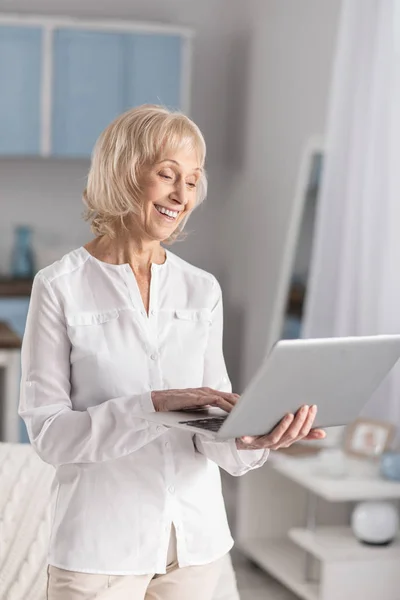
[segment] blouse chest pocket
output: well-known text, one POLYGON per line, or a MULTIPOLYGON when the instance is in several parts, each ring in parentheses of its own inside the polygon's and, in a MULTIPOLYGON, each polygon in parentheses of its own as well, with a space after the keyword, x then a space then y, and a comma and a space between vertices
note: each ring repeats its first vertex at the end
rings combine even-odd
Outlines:
POLYGON ((174 314, 175 318, 181 321, 187 321, 201 323, 206 323, 211 324, 211 309, 200 309, 196 310, 190 309, 177 309, 174 314))
POLYGON ((164 369, 164 383, 167 388, 180 388, 201 387, 203 379, 204 367, 204 360, 209 338, 212 319, 210 309, 177 309, 170 312, 165 312, 166 325, 162 360, 164 369))
POLYGON ((82 358, 103 354, 109 350, 111 338, 115 332, 116 319, 119 317, 119 311, 115 309, 104 312, 88 312, 76 313, 68 316, 66 320, 67 322, 68 333, 71 343, 71 364, 82 358))
POLYGON ((211 311, 208 309, 200 309, 196 310, 190 309, 177 309, 174 313, 172 323, 172 335, 175 339, 175 343, 179 345, 181 350, 190 353, 198 353, 199 350, 204 352, 207 344, 211 322, 211 311))

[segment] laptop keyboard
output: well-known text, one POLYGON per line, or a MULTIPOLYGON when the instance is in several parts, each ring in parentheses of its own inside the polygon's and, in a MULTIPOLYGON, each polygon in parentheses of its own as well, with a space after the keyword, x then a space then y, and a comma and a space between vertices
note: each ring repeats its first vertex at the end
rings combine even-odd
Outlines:
POLYGON ((203 419, 184 421, 180 421, 179 423, 184 425, 188 425, 202 429, 208 430, 214 432, 218 432, 228 415, 224 416, 218 417, 208 417, 203 419))

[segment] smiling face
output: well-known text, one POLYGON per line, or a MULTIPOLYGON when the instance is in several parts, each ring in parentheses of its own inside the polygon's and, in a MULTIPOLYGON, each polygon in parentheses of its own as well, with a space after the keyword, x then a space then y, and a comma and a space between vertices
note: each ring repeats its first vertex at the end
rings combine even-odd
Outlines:
POLYGON ((154 164, 143 169, 140 179, 142 210, 140 217, 136 217, 142 234, 148 239, 154 241, 163 241, 169 238, 176 229, 196 206, 197 188, 202 170, 195 152, 183 149, 175 152, 167 152, 154 164))
POLYGON ((199 127, 185 115, 156 105, 143 105, 131 109, 116 118, 99 136, 94 149, 86 188, 83 197, 87 209, 84 217, 91 222, 91 228, 96 237, 106 236, 111 238, 128 236, 140 245, 141 241, 154 243, 165 242, 171 244, 180 238, 187 220, 193 209, 203 202, 207 193, 207 179, 205 169, 206 145, 199 127))

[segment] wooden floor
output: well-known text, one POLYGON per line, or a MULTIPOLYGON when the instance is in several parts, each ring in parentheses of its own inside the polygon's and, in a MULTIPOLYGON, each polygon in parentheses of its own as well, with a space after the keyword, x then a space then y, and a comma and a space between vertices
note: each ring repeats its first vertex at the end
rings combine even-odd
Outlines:
POLYGON ((232 549, 232 558, 238 583, 241 600, 298 600, 298 598, 292 594, 285 588, 240 554, 237 550, 232 549))

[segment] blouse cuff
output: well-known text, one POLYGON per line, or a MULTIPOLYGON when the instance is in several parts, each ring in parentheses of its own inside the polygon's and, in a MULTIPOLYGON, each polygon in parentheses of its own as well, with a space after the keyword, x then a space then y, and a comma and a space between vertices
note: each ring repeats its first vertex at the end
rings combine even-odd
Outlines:
POLYGON ((231 449, 233 455, 237 464, 246 470, 251 469, 257 468, 263 465, 266 461, 269 455, 269 449, 251 450, 238 450, 235 439, 229 442, 231 449))
POLYGON ((152 399, 152 395, 151 391, 141 394, 139 404, 140 402, 141 411, 148 413, 149 412, 155 412, 155 408, 152 399))

